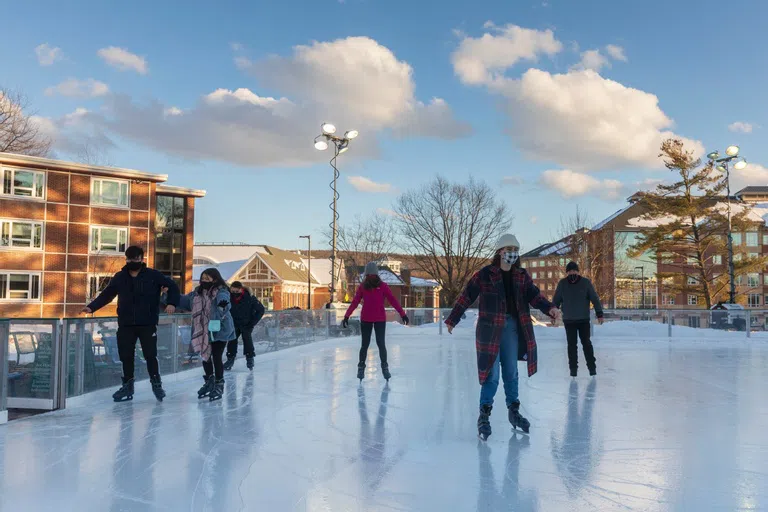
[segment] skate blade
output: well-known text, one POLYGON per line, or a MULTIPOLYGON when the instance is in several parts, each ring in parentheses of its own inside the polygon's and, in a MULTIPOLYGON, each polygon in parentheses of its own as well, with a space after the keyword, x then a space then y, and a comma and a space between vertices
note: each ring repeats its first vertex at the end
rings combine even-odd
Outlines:
POLYGON ((528 436, 530 435, 529 432, 527 432, 517 427, 512 427, 512 432, 518 434, 520 434, 528 436))
POLYGON ((133 395, 130 396, 122 398, 113 398, 113 400, 116 404, 117 403, 134 400, 133 399, 133 395))
POLYGON ((478 438, 480 441, 487 442, 489 435, 482 434, 478 434, 478 438))

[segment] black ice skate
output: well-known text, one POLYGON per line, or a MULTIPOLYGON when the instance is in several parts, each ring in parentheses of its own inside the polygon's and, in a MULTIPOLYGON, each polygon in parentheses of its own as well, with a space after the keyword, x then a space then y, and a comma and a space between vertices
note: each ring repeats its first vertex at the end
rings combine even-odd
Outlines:
POLYGON ((210 401, 214 401, 219 400, 223 397, 224 385, 225 382, 223 378, 215 381, 212 391, 210 392, 209 399, 210 401))
POLYGON ((364 377, 365 367, 365 363, 362 362, 358 364, 357 378, 361 381, 362 381, 364 377))
POLYGON ((134 389, 134 379, 130 379, 122 378, 122 385, 120 389, 113 394, 113 400, 116 402, 128 401, 133 399, 134 389))
POLYGON ((247 367, 249 370, 253 370, 254 366, 254 357, 250 356, 249 355, 246 359, 247 363, 247 367))
POLYGON ((226 362, 224 362, 223 366, 224 370, 229 371, 232 369, 235 362, 235 356, 227 356, 227 358, 226 362))
POLYGON ((571 369, 570 372, 570 376, 573 377, 577 377, 577 370, 575 369, 571 369))
POLYGON ((157 400, 162 402, 166 395, 165 391, 163 390, 162 385, 161 379, 159 375, 150 378, 153 393, 155 394, 157 400))
POLYGON ((480 412, 477 423, 478 431, 478 436, 481 441, 486 441, 492 432, 490 421, 490 417, 492 409, 492 405, 482 405, 480 408, 480 412))
POLYGON ((521 415, 519 411, 520 403, 515 401, 508 409, 508 418, 514 430, 520 430, 527 434, 529 433, 530 423, 526 418, 521 415))
POLYGON ((381 368, 382 368, 382 373, 384 378, 388 381, 390 380, 391 376, 391 374, 388 368, 388 364, 384 363, 381 368))
POLYGON ((207 396, 209 396, 214 387, 215 383, 215 378, 212 374, 211 376, 204 376, 205 383, 198 391, 198 399, 201 399, 207 396))
POLYGON ((592 367, 594 368, 590 368, 589 371, 590 376, 596 376, 596 368, 592 367))

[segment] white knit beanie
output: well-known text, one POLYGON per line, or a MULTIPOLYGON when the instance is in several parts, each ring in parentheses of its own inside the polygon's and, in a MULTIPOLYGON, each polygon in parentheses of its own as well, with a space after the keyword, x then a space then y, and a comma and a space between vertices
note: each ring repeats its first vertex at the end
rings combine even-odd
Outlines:
POLYGON ((520 248, 519 242, 515 235, 511 234, 503 234, 499 239, 496 244, 496 251, 509 246, 520 248))

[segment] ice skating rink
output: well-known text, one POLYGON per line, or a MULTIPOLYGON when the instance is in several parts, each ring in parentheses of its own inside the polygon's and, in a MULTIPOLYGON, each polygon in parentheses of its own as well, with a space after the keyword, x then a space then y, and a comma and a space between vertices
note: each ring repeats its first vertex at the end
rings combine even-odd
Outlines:
MULTIPOLYGON (((503 405, 492 415, 493 434, 486 445, 476 439, 478 385, 471 324, 439 337, 436 328, 388 327, 392 382, 385 387, 372 346, 362 387, 354 377, 359 341, 354 338, 325 341, 257 357, 254 372, 248 372, 241 358, 228 376, 222 402, 197 401, 196 390, 203 383, 197 372, 184 381, 166 383, 168 398, 158 405, 146 381, 138 384, 134 402, 112 404, 109 389, 88 396, 91 404, 0 426, 0 509, 4 511, 483 511, 713 511, 768 510, 768 342, 758 339, 650 340, 607 338, 598 328, 595 341, 599 375, 592 380, 581 365, 582 374, 575 381, 568 376, 563 330, 539 328, 539 373, 530 379, 523 375, 520 382, 522 410, 532 423, 530 438, 511 434, 503 405)), ((504 402, 500 386, 497 405, 504 402)))

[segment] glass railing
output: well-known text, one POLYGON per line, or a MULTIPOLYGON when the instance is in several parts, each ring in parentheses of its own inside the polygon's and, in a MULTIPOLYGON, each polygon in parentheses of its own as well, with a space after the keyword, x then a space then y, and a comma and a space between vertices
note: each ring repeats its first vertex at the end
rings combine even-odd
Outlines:
MULTIPOLYGON (((0 319, 0 361, 7 361, 0 368, 0 422, 7 418, 7 408, 52 410, 63 407, 67 397, 75 397, 97 390, 117 387, 121 382, 122 369, 117 346, 117 322, 115 317, 54 320, 36 319, 0 319)), ((768 340, 768 310, 709 311, 705 310, 650 310, 605 310, 604 325, 593 327, 595 334, 607 338, 634 340, 687 339, 716 340, 754 338, 768 340)), ((330 339, 359 336, 361 331, 359 307, 346 329, 341 328, 345 309, 268 311, 252 332, 257 355, 330 339)), ((161 316, 157 331, 160 372, 165 376, 197 368, 202 364, 191 343, 191 317, 187 314, 161 316)), ((447 332, 443 323, 451 310, 432 308, 408 308, 409 326, 396 325, 402 320, 394 310, 387 310, 388 337, 443 335, 447 332)), ((553 329, 549 317, 532 310, 538 338, 561 337, 563 332, 553 329)), ((145 361, 138 342, 135 354, 136 380, 148 379, 145 361)), ((477 310, 469 310, 461 325, 462 330, 473 329, 477 316, 477 310)))

